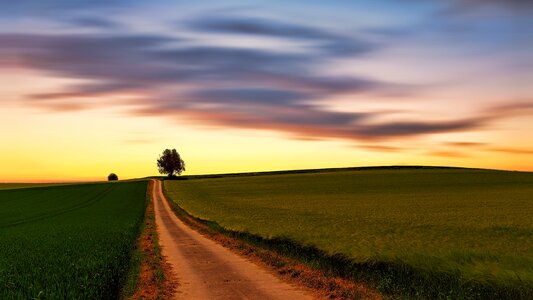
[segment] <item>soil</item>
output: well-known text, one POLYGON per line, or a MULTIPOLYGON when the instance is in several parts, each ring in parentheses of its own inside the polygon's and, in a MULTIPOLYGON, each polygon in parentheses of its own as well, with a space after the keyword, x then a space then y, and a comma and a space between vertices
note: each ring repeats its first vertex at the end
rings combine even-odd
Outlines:
POLYGON ((289 299, 294 300, 314 298, 313 294, 302 288, 282 281, 268 271, 248 260, 234 253, 187 226, 175 215, 163 195, 161 181, 154 181, 153 188, 153 196, 157 227, 162 253, 172 268, 178 284, 173 298, 178 299, 289 299))
MULTIPOLYGON (((166 299, 172 299, 177 283, 176 279, 173 274, 171 266, 167 261, 162 258, 155 248, 156 238, 156 228, 154 212, 154 202, 152 198, 147 207, 145 222, 143 230, 138 240, 138 248, 142 253, 142 259, 136 288, 134 294, 125 299, 141 299, 145 300, 166 299)), ((153 181, 149 186, 151 192, 153 188, 153 181)))

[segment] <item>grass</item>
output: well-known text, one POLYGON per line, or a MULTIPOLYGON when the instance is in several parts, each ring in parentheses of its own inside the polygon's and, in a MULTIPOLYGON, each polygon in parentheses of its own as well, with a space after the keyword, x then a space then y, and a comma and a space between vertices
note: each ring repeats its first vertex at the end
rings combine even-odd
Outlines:
POLYGON ((156 229, 156 223, 154 209, 154 205, 151 192, 153 183, 151 182, 146 196, 149 202, 146 209, 145 216, 141 228, 141 233, 137 241, 137 245, 132 255, 128 276, 121 293, 121 299, 170 299, 174 290, 173 285, 174 279, 170 271, 170 267, 163 257, 159 243, 158 233, 156 229))
POLYGON ((146 204, 146 182, 129 182, 58 186, 8 190, 0 191, 0 299, 116 299, 126 279, 133 249, 143 220, 146 204))
POLYGON ((500 298, 529 299, 533 297, 533 189, 533 173, 456 169, 370 169, 278 174, 263 176, 228 177, 165 181, 166 193, 189 213, 238 236, 297 258, 314 267, 328 270, 334 275, 373 282, 384 293, 419 298, 500 298))
POLYGON ((9 189, 29 188, 32 187, 42 187, 51 186, 64 185, 73 184, 71 183, 0 183, 0 190, 9 189))
MULTIPOLYGON (((279 240, 267 239, 245 232, 234 231, 225 229, 215 222, 205 220, 194 217, 184 210, 175 202, 169 201, 172 210, 181 221, 210 239, 255 263, 275 273, 286 281, 298 286, 307 287, 313 295, 320 299, 381 299, 380 294, 375 288, 361 282, 356 282, 349 279, 332 276, 328 270, 310 266, 297 259, 304 257, 305 247, 299 246, 288 240, 281 241, 285 244, 279 243, 279 240)), ((312 248, 314 258, 328 258, 323 255, 316 255, 317 248, 312 248)), ((333 266, 328 262, 329 267, 333 266)), ((308 258, 307 263, 311 262, 308 258)))

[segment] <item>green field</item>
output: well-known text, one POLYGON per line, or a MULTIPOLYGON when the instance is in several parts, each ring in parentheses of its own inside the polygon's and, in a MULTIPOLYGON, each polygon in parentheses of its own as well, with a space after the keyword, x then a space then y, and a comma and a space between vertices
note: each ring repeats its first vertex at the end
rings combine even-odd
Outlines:
MULTIPOLYGON (((373 281, 382 291, 418 297, 439 298, 533 298, 533 173, 459 169, 417 169, 379 170, 374 169, 293 174, 212 178, 165 181, 166 193, 186 211, 199 218, 216 222, 226 229, 249 233, 265 238, 283 237, 300 245, 310 245, 324 251, 323 255, 335 261, 333 254, 342 253, 348 260, 352 277, 373 281)), ((315 265, 316 258, 301 254, 303 260, 315 265)))
POLYGON ((143 217, 146 205, 146 181, 124 183, 111 183, 57 186, 6 190, 0 191, 0 299, 116 299, 127 274, 130 258, 143 217))
POLYGON ((38 187, 53 186, 62 185, 66 185, 70 183, 0 183, 0 190, 9 189, 16 189, 23 188, 38 187))

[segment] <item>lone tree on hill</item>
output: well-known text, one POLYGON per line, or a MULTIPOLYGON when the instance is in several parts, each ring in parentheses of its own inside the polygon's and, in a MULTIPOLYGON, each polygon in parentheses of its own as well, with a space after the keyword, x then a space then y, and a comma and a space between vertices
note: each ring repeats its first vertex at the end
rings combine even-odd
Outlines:
POLYGON ((110 173, 108 176, 108 181, 114 181, 118 180, 118 176, 114 173, 110 173))
POLYGON ((173 177, 175 173, 179 176, 185 169, 185 164, 176 149, 165 149, 162 154, 157 161, 157 165, 160 173, 163 174, 168 174, 169 177, 173 177))

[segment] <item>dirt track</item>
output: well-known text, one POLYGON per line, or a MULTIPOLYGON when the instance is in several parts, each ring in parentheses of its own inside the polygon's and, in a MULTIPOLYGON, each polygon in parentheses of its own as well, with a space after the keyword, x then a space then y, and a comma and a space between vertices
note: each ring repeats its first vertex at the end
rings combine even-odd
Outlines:
POLYGON ((247 260, 235 254, 191 229, 178 219, 171 210, 162 193, 162 186, 160 181, 155 181, 153 193, 157 226, 163 254, 172 266, 179 283, 177 288, 176 299, 288 299, 293 300, 314 298, 299 289, 281 281, 273 275, 247 260))

